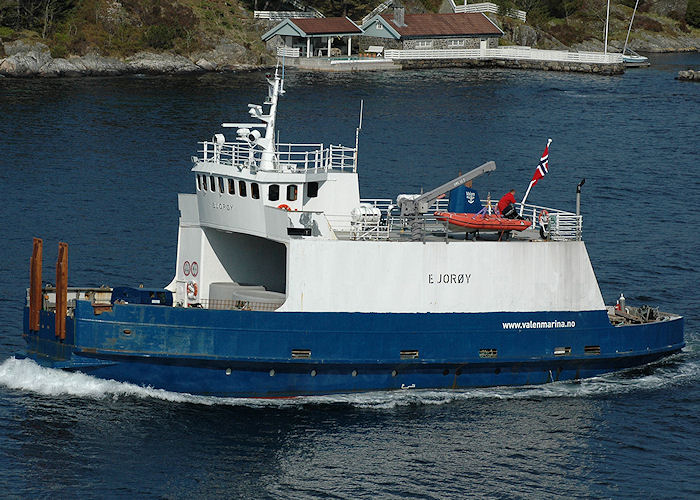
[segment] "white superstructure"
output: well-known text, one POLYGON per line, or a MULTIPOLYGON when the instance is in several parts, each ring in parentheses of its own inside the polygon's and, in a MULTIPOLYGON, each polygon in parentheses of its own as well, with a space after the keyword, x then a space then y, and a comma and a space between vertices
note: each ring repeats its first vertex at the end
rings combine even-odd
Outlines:
MULTIPOLYGON (((263 106, 249 105, 249 114, 261 123, 231 123, 222 125, 235 130, 235 141, 218 134, 202 144, 199 156, 193 158, 197 194, 179 194, 180 218, 176 276, 169 287, 175 294, 175 302, 187 306, 306 312, 431 313, 521 311, 584 311, 604 309, 604 304, 581 234, 581 217, 571 213, 526 205, 524 212, 536 228, 546 224, 548 240, 543 241, 536 230, 528 230, 509 241, 470 241, 449 237, 445 227, 429 215, 421 215, 418 239, 416 221, 405 218, 391 200, 361 200, 357 174, 357 148, 319 144, 279 144, 274 141, 277 100, 284 92, 281 77, 268 77, 269 95, 263 106)), ((445 206, 446 199, 432 203, 429 213, 445 206)))

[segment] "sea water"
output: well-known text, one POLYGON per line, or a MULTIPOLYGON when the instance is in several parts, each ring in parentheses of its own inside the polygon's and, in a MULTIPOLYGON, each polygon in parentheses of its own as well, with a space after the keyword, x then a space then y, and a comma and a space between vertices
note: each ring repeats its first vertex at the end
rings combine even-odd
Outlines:
POLYGON ((33 236, 44 238, 44 280, 51 281, 58 240, 69 242, 69 284, 165 286, 174 274, 178 214, 176 193, 195 191, 190 159, 200 142, 221 131, 221 122, 246 120, 246 104, 261 102, 266 90, 262 73, 161 77, 0 80, 0 181, 3 219, 0 258, 0 487, 3 496, 26 497, 437 498, 487 497, 586 498, 687 498, 700 496, 700 358, 698 281, 700 181, 698 177, 699 84, 674 80, 678 70, 699 66, 698 54, 652 56, 652 66, 615 77, 501 69, 446 69, 433 71, 332 74, 288 72, 278 118, 280 141, 354 144, 361 100, 364 104, 358 168, 363 197, 388 197, 430 189, 489 160, 497 161, 497 171, 474 182, 481 197, 497 198, 514 186, 522 197, 548 138, 552 138, 549 173, 531 192, 529 202, 573 211, 576 184, 586 177, 582 192, 583 234, 607 304, 623 293, 632 306, 646 303, 686 316, 686 349, 680 354, 648 366, 578 382, 526 387, 436 391, 416 390, 275 400, 254 400, 190 396, 47 369, 11 356, 22 347, 22 312, 33 236))

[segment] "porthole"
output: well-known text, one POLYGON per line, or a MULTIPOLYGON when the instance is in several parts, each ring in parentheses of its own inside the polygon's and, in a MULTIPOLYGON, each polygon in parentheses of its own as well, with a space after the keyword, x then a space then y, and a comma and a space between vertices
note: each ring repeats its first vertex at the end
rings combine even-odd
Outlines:
POLYGON ((229 376, 230 376, 232 372, 231 368, 227 368, 225 371, 226 375, 229 376))
POLYGON ((499 374, 501 373, 501 368, 499 367, 497 367, 494 372, 494 373, 498 375, 499 374))
POLYGON ((272 377, 276 376, 275 375, 275 370, 273 369, 272 368, 269 372, 269 376, 272 377))
POLYGON ((444 377, 445 376, 449 374, 449 369, 444 369, 442 373, 443 373, 444 377))
POLYGON ((351 374, 354 377, 356 377, 358 373, 357 370, 353 370, 351 374))
POLYGON ((396 377, 398 374, 399 373, 395 370, 394 369, 391 373, 392 377, 396 377))
POLYGON ((311 370, 310 374, 313 378, 314 377, 317 375, 317 372, 314 368, 313 370, 311 370))
POLYGON ((461 369, 457 369, 455 372, 455 376, 456 375, 458 376, 462 374, 462 370, 461 369))

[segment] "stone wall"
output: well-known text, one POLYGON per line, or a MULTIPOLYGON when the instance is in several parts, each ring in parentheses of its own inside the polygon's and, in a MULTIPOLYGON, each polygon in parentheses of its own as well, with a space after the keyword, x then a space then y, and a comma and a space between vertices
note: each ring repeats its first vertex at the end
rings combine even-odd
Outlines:
MULTIPOLYGON (((480 48, 481 38, 466 37, 464 38, 444 38, 422 39, 408 39, 403 41, 403 49, 476 49, 480 48), (424 42, 427 41, 432 43, 430 47, 419 46, 419 42, 424 42), (464 43, 461 45, 450 45, 450 42, 454 42, 456 41, 460 41, 464 43)), ((487 39, 488 41, 488 48, 498 48, 498 38, 491 37, 487 39)))
POLYGON ((544 61, 518 60, 492 60, 458 59, 434 59, 430 60, 408 60, 396 61, 404 70, 442 68, 447 67, 499 67, 517 69, 523 69, 551 71, 584 72, 605 75, 614 75, 623 74, 625 69, 623 64, 611 64, 589 63, 544 61))

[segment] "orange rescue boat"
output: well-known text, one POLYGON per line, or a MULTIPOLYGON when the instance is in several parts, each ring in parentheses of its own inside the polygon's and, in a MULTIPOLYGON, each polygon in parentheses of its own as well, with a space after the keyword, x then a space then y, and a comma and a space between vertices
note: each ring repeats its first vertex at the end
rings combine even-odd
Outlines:
POLYGON ((532 225, 532 221, 520 219, 508 219, 496 214, 475 213, 473 214, 448 212, 435 212, 435 215, 438 220, 457 226, 474 230, 511 231, 523 231, 532 225))

